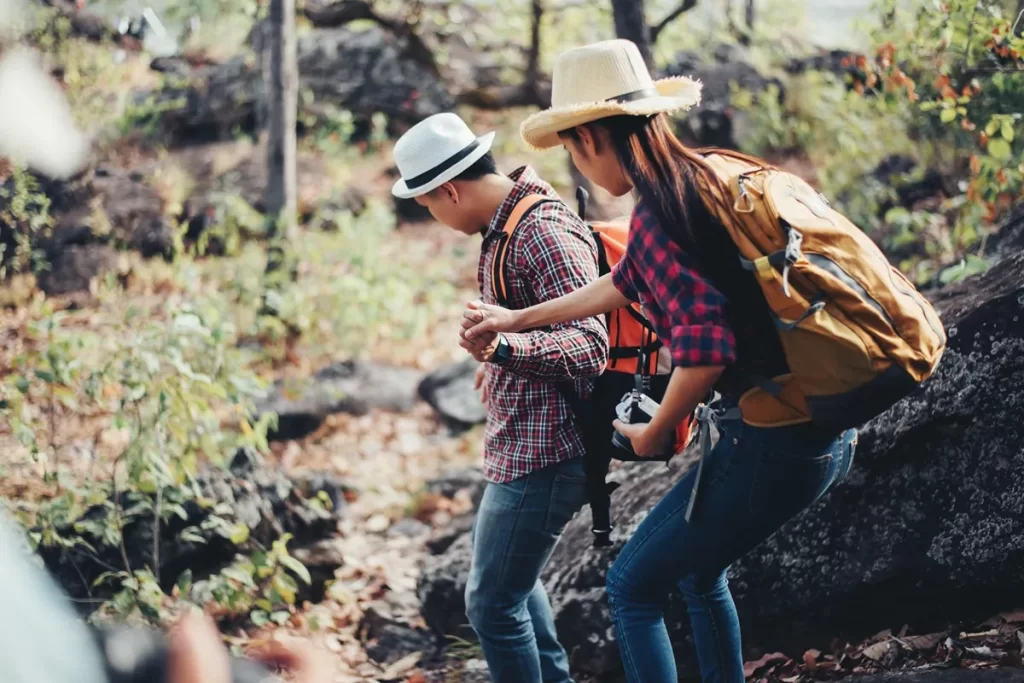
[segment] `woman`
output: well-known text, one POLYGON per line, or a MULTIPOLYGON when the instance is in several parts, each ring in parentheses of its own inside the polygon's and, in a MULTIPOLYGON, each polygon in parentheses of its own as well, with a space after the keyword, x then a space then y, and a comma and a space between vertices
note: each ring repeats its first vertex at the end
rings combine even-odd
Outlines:
POLYGON ((638 200, 632 215, 627 253, 610 274, 560 299, 515 312, 474 302, 464 316, 463 345, 470 349, 483 332, 509 332, 595 315, 638 300, 671 352, 674 370, 660 409, 650 424, 615 425, 641 456, 655 455, 672 437, 674 426, 692 412, 714 389, 722 398, 712 406, 721 438, 699 468, 693 468, 654 507, 622 550, 607 576, 609 601, 628 680, 645 683, 677 682, 677 671, 663 616, 670 591, 677 583, 686 598, 703 681, 741 683, 744 679, 739 622, 726 579, 727 567, 823 494, 849 471, 857 432, 834 433, 807 423, 771 428, 752 427, 739 419, 738 397, 752 386, 750 376, 775 377, 787 368, 767 307, 755 281, 740 267, 735 246, 704 204, 717 194, 701 190, 720 183, 700 155, 675 139, 666 112, 687 109, 699 101, 699 85, 684 77, 653 82, 634 43, 613 39, 560 54, 554 73, 552 108, 529 117, 520 128, 525 141, 539 150, 563 144, 582 174, 617 197, 634 190, 638 200))

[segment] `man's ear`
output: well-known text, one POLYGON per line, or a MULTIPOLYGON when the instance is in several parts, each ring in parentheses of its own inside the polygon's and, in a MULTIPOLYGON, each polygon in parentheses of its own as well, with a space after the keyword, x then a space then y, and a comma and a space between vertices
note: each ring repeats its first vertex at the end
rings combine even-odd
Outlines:
POLYGON ((450 201, 455 204, 459 203, 460 198, 457 190, 453 183, 447 181, 435 190, 444 196, 447 196, 450 201))

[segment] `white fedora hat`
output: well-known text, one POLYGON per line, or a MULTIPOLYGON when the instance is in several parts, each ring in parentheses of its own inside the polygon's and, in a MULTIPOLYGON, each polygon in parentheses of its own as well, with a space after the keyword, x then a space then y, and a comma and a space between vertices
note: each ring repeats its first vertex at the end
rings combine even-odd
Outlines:
POLYGON ((553 69, 552 88, 552 107, 529 116, 521 125, 520 132, 525 143, 536 149, 546 149, 560 144, 558 133, 589 122, 615 115, 647 115, 688 109, 701 102, 701 86, 699 82, 684 76, 653 80, 635 42, 623 39, 612 39, 570 49, 558 55, 553 69))
POLYGON ((430 116, 415 125, 399 138, 394 147, 393 155, 401 177, 393 186, 392 193, 399 198, 411 198, 425 194, 451 180, 470 167, 490 150, 495 135, 493 131, 478 138, 457 114, 446 112, 430 116))

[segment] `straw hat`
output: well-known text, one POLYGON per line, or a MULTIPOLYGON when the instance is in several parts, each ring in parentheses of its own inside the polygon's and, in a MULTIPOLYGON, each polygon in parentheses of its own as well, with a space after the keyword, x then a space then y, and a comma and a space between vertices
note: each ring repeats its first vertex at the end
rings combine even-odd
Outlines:
POLYGON ((553 73, 552 106, 527 118, 520 126, 521 136, 528 145, 539 150, 560 145, 557 133, 591 121, 616 115, 648 115, 688 109, 701 101, 701 84, 688 77, 675 77, 653 80, 637 47, 631 40, 613 39, 567 50, 557 57, 553 73))
POLYGON ((460 117, 453 113, 445 112, 428 117, 411 128, 394 144, 393 157, 401 176, 391 189, 394 196, 407 199, 425 194, 456 177, 471 166, 490 150, 495 136, 494 131, 478 137, 460 117))

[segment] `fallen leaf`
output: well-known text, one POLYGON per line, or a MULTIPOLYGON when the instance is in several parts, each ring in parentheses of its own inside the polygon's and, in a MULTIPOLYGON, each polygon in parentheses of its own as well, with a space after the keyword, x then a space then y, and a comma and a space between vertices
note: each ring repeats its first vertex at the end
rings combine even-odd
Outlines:
POLYGON ((417 671, 411 674, 407 680, 407 683, 427 683, 425 675, 421 671, 417 671))
POLYGON ((876 643, 865 648, 860 653, 874 661, 880 661, 888 652, 892 646, 892 642, 887 640, 876 643))
POLYGON ((388 529, 391 525, 390 519, 384 515, 377 514, 370 517, 366 524, 366 529, 372 533, 379 533, 388 529))
POLYGON ((987 646, 981 646, 979 647, 971 647, 965 648, 965 652, 967 653, 983 659, 1000 659, 1003 655, 1003 653, 999 651, 995 651, 991 648, 987 646))
POLYGON ((395 679, 412 670, 422 658, 422 652, 417 651, 406 656, 396 661, 387 667, 381 676, 382 679, 395 679))
POLYGON ((808 670, 813 672, 817 666, 819 657, 821 656, 821 651, 814 649, 809 649, 804 653, 803 658, 804 665, 808 670))
POLYGON ((969 639, 989 637, 994 636, 998 636, 999 634, 998 630, 992 629, 984 632, 963 634, 962 637, 969 639))
POLYGON ((1024 623, 1024 609, 1018 609, 1007 612, 1001 613, 997 616, 1002 619, 1007 623, 1015 624, 1016 623, 1024 623))
POLYGON ((764 655, 759 660, 744 663, 744 671, 745 677, 749 678, 762 669, 772 664, 783 662, 789 659, 787 656, 777 652, 764 655))
POLYGON ((933 650, 942 640, 945 634, 939 633, 935 633, 926 635, 908 636, 901 639, 901 642, 911 649, 921 651, 933 650))
POLYGON ((781 678, 782 683, 797 683, 800 679, 802 677, 798 674, 791 677, 785 678, 781 678))

